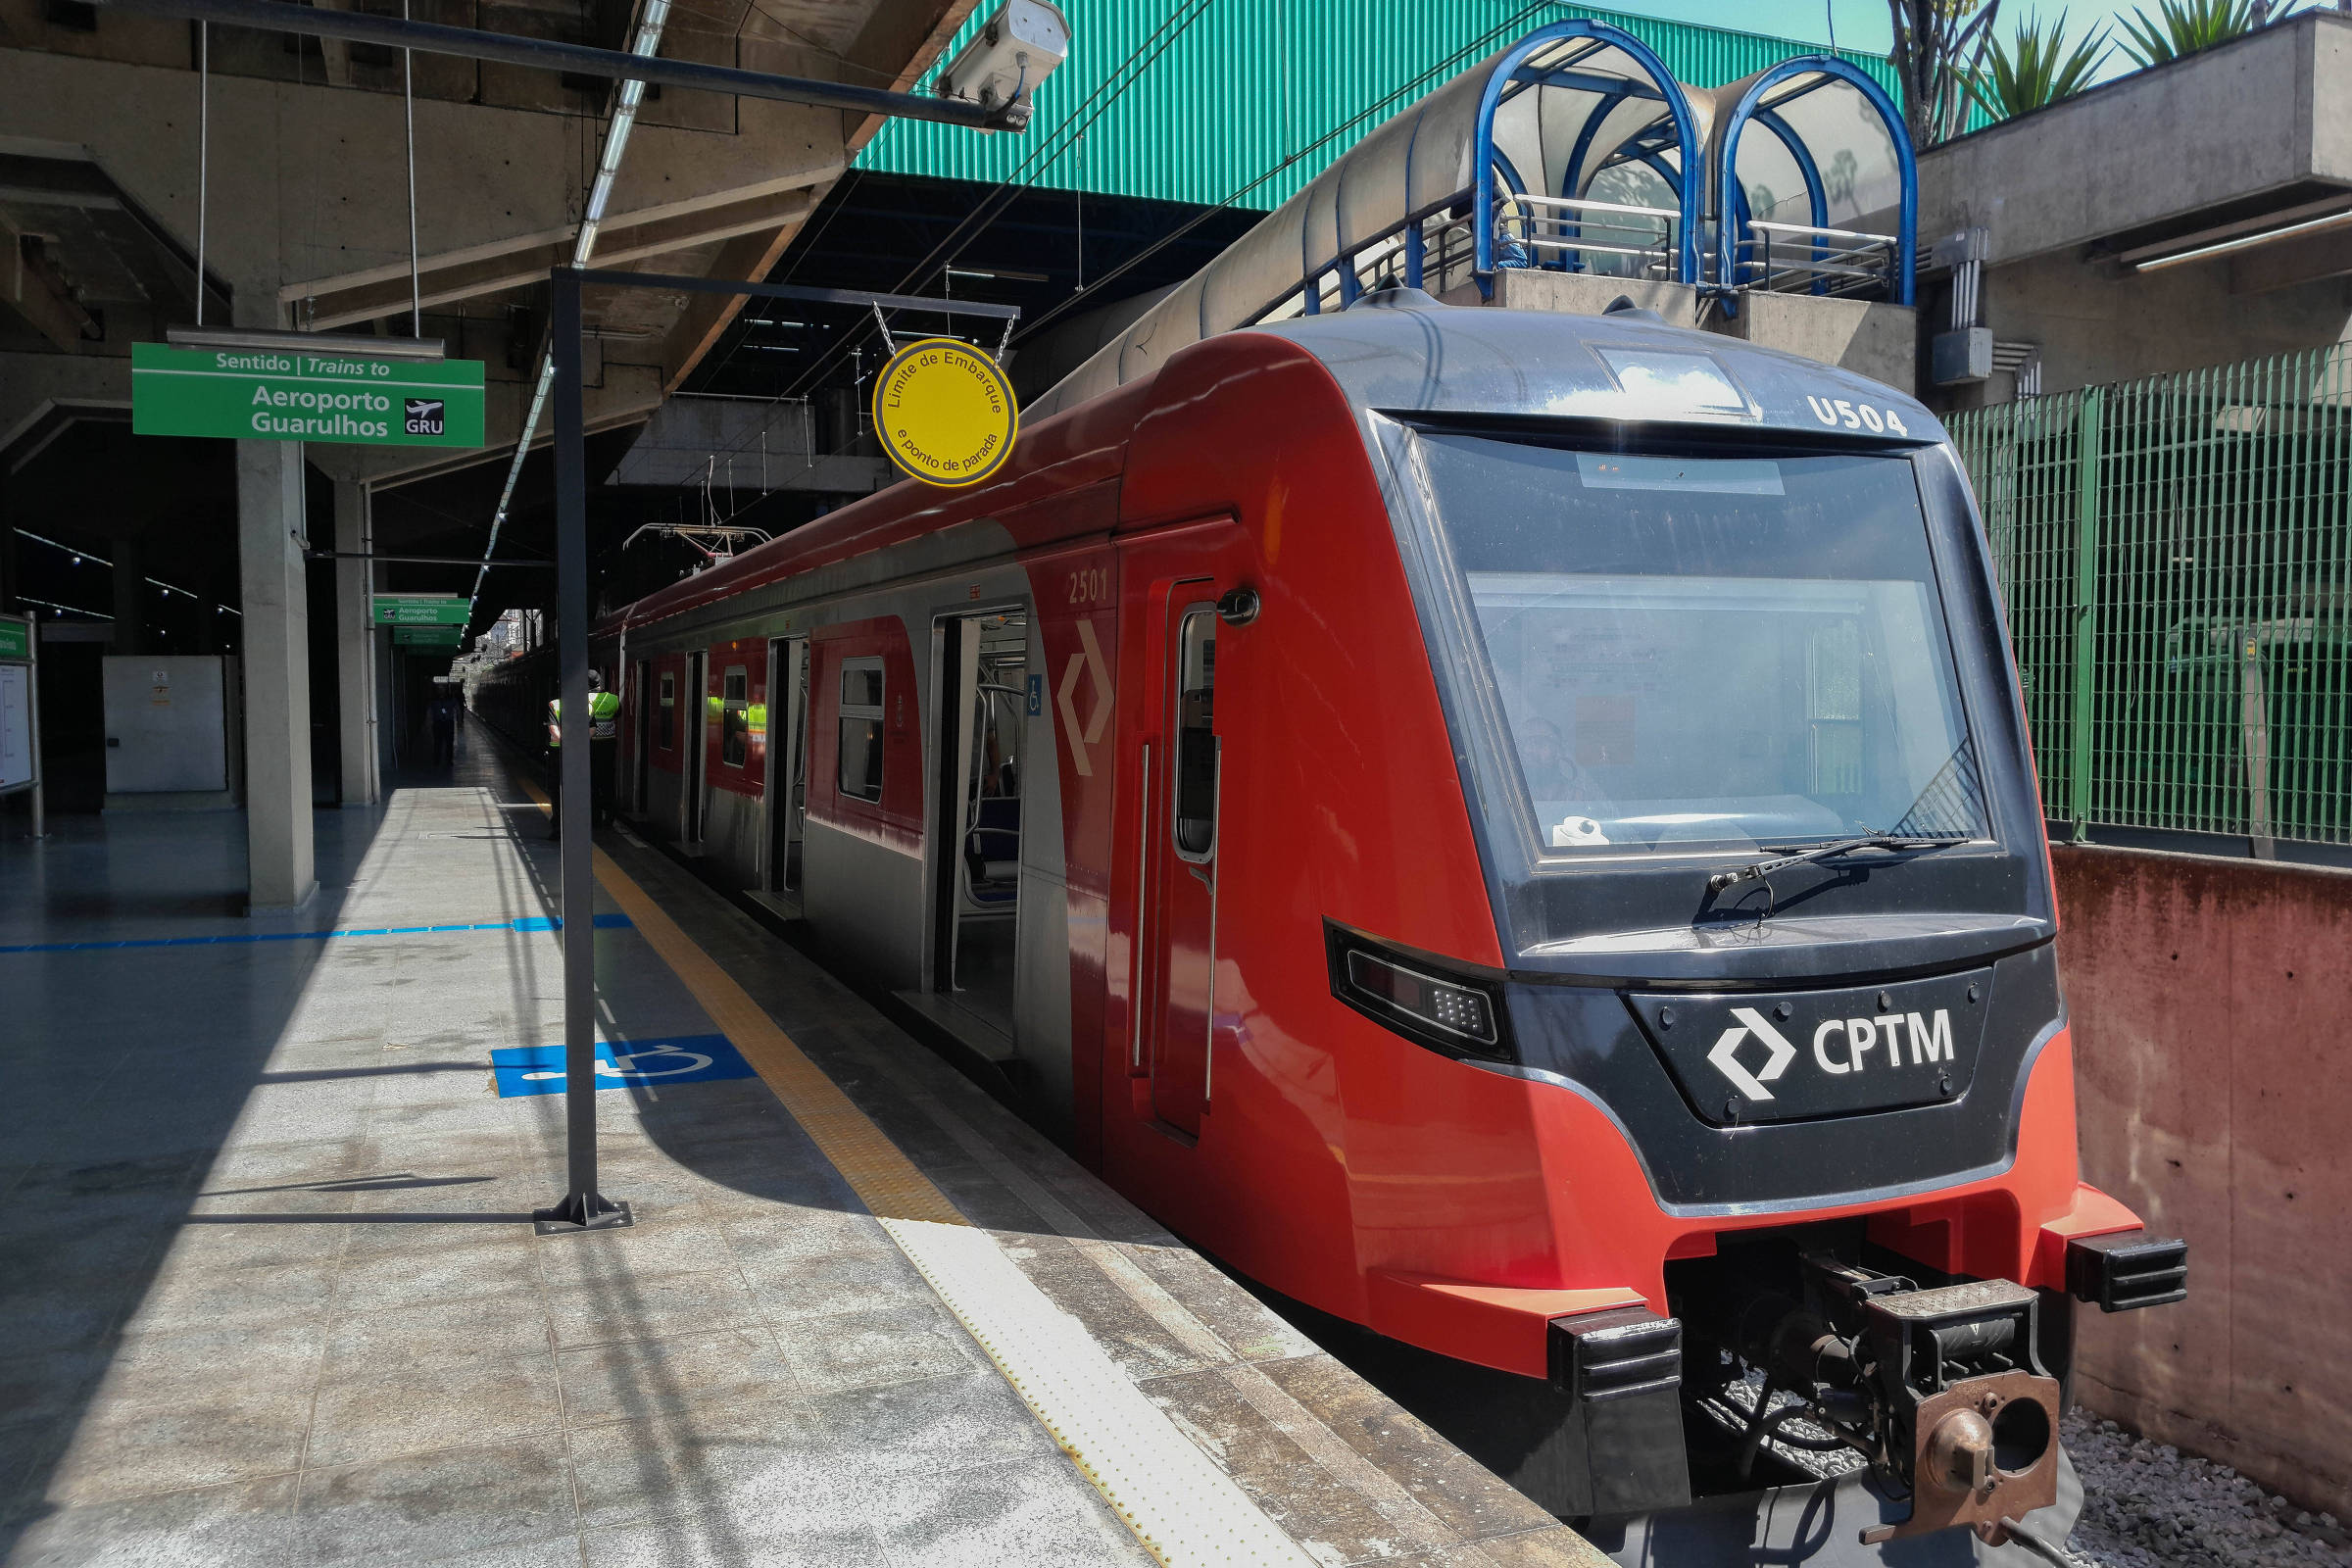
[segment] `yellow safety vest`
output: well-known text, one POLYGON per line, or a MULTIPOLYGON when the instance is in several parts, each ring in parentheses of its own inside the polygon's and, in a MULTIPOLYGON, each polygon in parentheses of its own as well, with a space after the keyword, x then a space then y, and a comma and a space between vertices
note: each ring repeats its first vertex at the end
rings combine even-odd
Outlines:
MULTIPOLYGON (((592 742, 612 741, 617 739, 617 719, 620 704, 619 694, 604 691, 591 692, 589 701, 590 738, 592 742)), ((559 698, 548 703, 548 722, 549 746, 560 749, 562 744, 561 723, 561 704, 559 698)))

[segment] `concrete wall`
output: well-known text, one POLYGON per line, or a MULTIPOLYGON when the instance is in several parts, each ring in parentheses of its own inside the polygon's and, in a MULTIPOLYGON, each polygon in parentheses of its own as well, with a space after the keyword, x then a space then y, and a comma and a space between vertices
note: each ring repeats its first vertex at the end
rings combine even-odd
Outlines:
POLYGON ((1916 310, 1900 305, 1775 293, 1752 293, 1740 297, 1738 317, 1718 319, 1714 328, 1762 347, 1781 350, 1869 376, 1909 395, 1916 389, 1918 347, 1916 310))
POLYGON ((2053 854, 2063 924, 2059 947, 2075 1040, 2083 1177, 2140 1211, 2154 1233, 2185 1236, 2190 1244, 2190 1298, 2176 1306, 2082 1319, 2078 1397, 2090 1407, 2164 1441, 2222 1460, 2313 1507, 2352 1517, 2352 1050, 2347 1050, 2346 999, 2352 992, 2352 872, 2102 848, 2059 848, 2053 854))
MULTIPOLYGON (((2337 209, 2352 187, 2352 16, 2309 11, 2237 41, 2159 68, 2132 73, 2056 106, 1940 145, 1920 157, 1919 234, 1923 248, 1968 228, 1984 230, 1983 323, 2003 343, 2037 347, 2044 393, 2218 365, 2352 340, 2352 232, 2331 230, 2150 271, 2134 271, 2117 258, 2201 236, 2226 237, 2337 209)), ((1927 390, 1934 407, 1965 410, 2015 396, 2015 372, 2001 369, 1986 382, 1927 390)), ((1934 331, 1949 323, 1940 287, 1926 295, 1934 331)))
MULTIPOLYGON (((2041 349, 2043 392, 2048 393, 2320 347, 2352 338, 2352 276, 2332 277, 2261 293, 2233 292, 2230 261, 2219 259, 2149 272, 2128 273, 2111 265, 2069 255, 2041 257, 1987 270, 1984 321, 1999 340, 2036 343, 2041 349)), ((1944 389, 1943 406, 1966 409, 2011 399, 2015 384, 2012 372, 1998 371, 1986 382, 1944 389)))
POLYGON ((1910 394, 1916 381, 1917 313, 1909 307, 1790 294, 1753 293, 1740 296, 1738 316, 1728 318, 1702 301, 1692 285, 1527 269, 1498 270, 1492 304, 1508 309, 1599 315, 1620 296, 1656 313, 1670 324, 1696 327, 1856 371, 1910 394))
POLYGON ((1972 225, 1986 228, 1992 265, 2064 250, 2266 193, 2311 184, 2352 184, 2352 118, 2341 107, 2352 87, 2352 17, 2307 12, 2292 21, 2160 69, 2135 72, 2058 106, 1944 144, 1921 157, 1918 231, 1923 244, 1972 225))
MULTIPOLYGON (((1629 298, 1637 307, 1654 311, 1671 325, 1702 328, 1705 323, 1697 290, 1693 285, 1528 269, 1500 269, 1495 273, 1492 304, 1498 308, 1568 314, 1600 315, 1619 297, 1629 298)), ((1475 299, 1474 291, 1464 298, 1475 299)))

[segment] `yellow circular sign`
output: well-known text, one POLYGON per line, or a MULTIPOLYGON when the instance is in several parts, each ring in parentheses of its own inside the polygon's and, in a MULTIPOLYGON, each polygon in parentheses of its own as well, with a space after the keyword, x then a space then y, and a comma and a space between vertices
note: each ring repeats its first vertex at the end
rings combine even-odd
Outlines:
POLYGON ((873 405, 876 430, 893 461, 909 475, 934 485, 961 487, 991 476, 1009 455, 1018 427, 1018 408, 1006 378, 990 356, 971 346, 951 338, 924 338, 900 348, 878 375, 873 405))

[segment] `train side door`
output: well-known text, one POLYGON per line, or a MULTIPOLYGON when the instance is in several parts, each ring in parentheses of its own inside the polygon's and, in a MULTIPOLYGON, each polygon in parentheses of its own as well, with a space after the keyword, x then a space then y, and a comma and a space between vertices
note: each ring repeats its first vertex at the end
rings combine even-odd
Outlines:
POLYGON ((1224 744, 1236 701, 1229 661, 1219 660, 1235 633, 1219 616, 1219 599, 1248 578, 1255 560, 1253 543, 1231 516, 1213 516, 1160 530, 1122 546, 1119 572, 1123 587, 1122 698, 1140 719, 1120 762, 1122 807, 1119 836, 1136 849, 1132 879, 1116 878, 1133 895, 1127 1025, 1131 1112, 1179 1137, 1197 1138, 1215 1101, 1219 902, 1235 897, 1222 849, 1242 760, 1224 744))
POLYGON ((1149 1056, 1153 1115, 1181 1132, 1197 1136, 1208 1098, 1213 1025, 1221 753, 1215 722, 1217 619, 1210 581, 1175 583, 1168 602, 1156 733, 1162 739, 1151 763, 1151 850, 1148 905, 1152 918, 1150 942, 1156 971, 1146 1012, 1154 1024, 1149 1056))
POLYGON ((765 794, 769 815, 769 890, 796 895, 801 891, 803 847, 808 808, 808 640, 804 636, 771 640, 768 691, 769 741, 766 754, 768 772, 765 794))
POLYGON ((631 814, 642 817, 650 809, 650 765, 654 712, 652 699, 655 691, 652 660, 640 660, 636 662, 632 690, 626 695, 632 715, 631 732, 632 762, 629 804, 631 814))
POLYGON ((687 656, 686 694, 689 706, 684 729, 687 746, 684 773, 682 842, 689 847, 701 844, 703 838, 708 734, 707 654, 698 651, 687 656))

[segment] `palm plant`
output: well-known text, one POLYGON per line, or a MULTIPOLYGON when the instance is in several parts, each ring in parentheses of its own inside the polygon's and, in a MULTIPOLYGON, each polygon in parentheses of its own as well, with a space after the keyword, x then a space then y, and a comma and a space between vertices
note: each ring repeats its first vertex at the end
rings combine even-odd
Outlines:
POLYGON ((1914 147, 1923 151, 1961 132, 1972 101, 1966 84, 1981 72, 2001 0, 1888 0, 1893 42, 1889 57, 1901 87, 1907 127, 1914 147))
POLYGON ((2103 30, 2077 41, 2071 50, 2063 48, 2068 17, 2063 11, 2046 26, 2036 19, 2022 22, 2006 44, 1996 39, 1989 48, 1987 66, 1961 78, 1967 93, 1987 115, 2003 121, 2048 107, 2083 90, 2106 56, 2110 44, 2103 30))
MULTIPOLYGON (((2250 33, 2274 20, 2271 0, 2157 0, 2153 11, 2143 5, 2135 15, 2118 18, 2125 34, 2120 46, 2143 68, 2168 62, 2250 33)), ((2280 18, 2288 7, 2278 7, 2280 18)))

